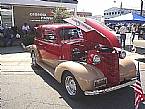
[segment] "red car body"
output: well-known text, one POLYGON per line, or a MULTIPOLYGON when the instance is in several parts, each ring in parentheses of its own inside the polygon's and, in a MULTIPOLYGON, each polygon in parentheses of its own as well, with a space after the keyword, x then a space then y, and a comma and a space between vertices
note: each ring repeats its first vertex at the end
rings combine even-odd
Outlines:
MULTIPOLYGON (((94 21, 95 20, 89 19, 85 19, 85 23, 78 20, 74 18, 65 20, 74 25, 66 24, 61 24, 45 25, 41 25, 37 27, 35 40, 34 45, 36 45, 37 51, 37 56, 41 61, 54 68, 54 69, 62 63, 67 61, 71 61, 76 62, 85 66, 86 64, 92 66, 92 68, 97 69, 102 72, 102 75, 104 75, 104 78, 108 78, 104 80, 105 88, 104 85, 98 87, 102 89, 103 86, 105 90, 106 88, 118 86, 122 82, 128 81, 135 77, 135 65, 129 61, 128 65, 134 69, 125 73, 123 72, 121 75, 120 66, 119 61, 121 57, 121 46, 116 36, 107 29, 94 21), (123 76, 129 74, 126 73, 130 73, 129 76, 123 76)), ((83 91, 89 90, 93 90, 95 88, 88 89, 84 89, 80 86, 81 87, 83 91)), ((77 72, 75 74, 73 73, 76 77, 76 79, 78 75, 77 72)), ((128 68, 125 66, 123 66, 123 68, 128 68)), ((79 74, 82 76, 83 78, 83 74, 79 74)), ((80 84, 82 83, 77 82, 80 84)))

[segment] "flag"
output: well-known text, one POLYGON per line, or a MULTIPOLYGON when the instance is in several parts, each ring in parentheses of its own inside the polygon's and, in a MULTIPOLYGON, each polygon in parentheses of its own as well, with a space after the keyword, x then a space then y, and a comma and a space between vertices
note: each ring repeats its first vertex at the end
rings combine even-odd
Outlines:
POLYGON ((133 86, 135 94, 135 109, 138 109, 140 102, 144 101, 145 99, 145 98, 141 85, 140 77, 139 66, 139 61, 138 63, 138 70, 136 78, 136 82, 133 86))

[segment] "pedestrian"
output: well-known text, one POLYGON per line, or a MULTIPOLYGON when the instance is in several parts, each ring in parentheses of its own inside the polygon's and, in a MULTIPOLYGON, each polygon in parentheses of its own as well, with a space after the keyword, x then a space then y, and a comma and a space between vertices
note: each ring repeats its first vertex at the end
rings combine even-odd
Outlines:
POLYGON ((138 40, 141 39, 142 35, 142 34, 141 31, 142 33, 141 28, 141 24, 139 24, 138 27, 138 40))
POLYGON ((0 33, 2 33, 4 29, 2 25, 0 23, 0 33))
POLYGON ((133 43, 137 29, 136 25, 134 24, 133 24, 131 29, 132 35, 132 39, 131 39, 133 43))
POLYGON ((119 34, 119 30, 118 26, 115 26, 115 30, 116 34, 119 34))
POLYGON ((4 29, 0 23, 0 38, 4 37, 3 36, 3 33, 4 29))
POLYGON ((125 49, 125 45, 126 37, 127 28, 126 28, 125 24, 121 26, 119 30, 120 34, 120 39, 122 47, 125 49))
POLYGON ((9 26, 8 28, 5 28, 4 31, 4 46, 12 46, 13 42, 14 35, 12 30, 9 26))
POLYGON ((23 27, 22 25, 22 31, 24 35, 28 34, 28 33, 30 30, 30 28, 28 24, 27 23, 24 23, 23 27))

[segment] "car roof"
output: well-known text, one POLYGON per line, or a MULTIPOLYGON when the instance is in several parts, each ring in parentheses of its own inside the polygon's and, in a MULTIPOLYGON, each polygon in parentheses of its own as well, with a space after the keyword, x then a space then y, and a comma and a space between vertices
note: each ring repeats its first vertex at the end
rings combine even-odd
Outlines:
POLYGON ((65 27, 66 28, 75 28, 77 27, 70 24, 46 24, 44 25, 40 25, 42 29, 43 28, 48 29, 46 28, 50 29, 49 28, 53 29, 57 29, 65 27))

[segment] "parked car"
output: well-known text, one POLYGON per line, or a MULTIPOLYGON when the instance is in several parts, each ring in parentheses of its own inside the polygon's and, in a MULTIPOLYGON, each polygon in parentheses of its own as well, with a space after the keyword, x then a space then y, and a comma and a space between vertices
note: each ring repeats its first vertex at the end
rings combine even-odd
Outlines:
POLYGON ((36 33, 36 37, 31 51, 32 63, 33 66, 39 65, 55 78, 59 82, 63 84, 66 91, 69 97, 75 98, 85 94, 86 95, 94 95, 102 93, 108 92, 119 89, 123 87, 129 86, 135 82, 136 73, 136 69, 135 65, 132 61, 125 58, 125 52, 122 51, 121 46, 116 36, 108 30, 102 26, 91 19, 86 19, 85 23, 75 18, 69 18, 69 19, 64 20, 72 24, 63 24, 41 25, 37 27, 36 33))

